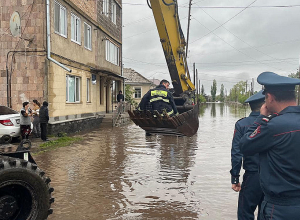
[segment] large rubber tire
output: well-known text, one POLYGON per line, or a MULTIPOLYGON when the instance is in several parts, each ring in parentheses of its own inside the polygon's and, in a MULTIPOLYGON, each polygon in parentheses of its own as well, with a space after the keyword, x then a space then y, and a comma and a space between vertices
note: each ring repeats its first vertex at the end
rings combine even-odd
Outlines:
POLYGON ((50 178, 45 177, 45 173, 38 168, 37 165, 24 160, 4 156, 0 156, 0 220, 42 220, 47 219, 48 215, 52 213, 52 209, 49 208, 54 201, 50 194, 55 190, 50 187, 50 178))

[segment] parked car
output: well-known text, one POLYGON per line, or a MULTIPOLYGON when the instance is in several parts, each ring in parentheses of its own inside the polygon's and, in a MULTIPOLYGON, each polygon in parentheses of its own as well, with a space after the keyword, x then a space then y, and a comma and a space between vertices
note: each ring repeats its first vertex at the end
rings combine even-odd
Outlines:
POLYGON ((13 137, 19 137, 20 135, 20 113, 12 109, 5 106, 1 106, 0 104, 0 143, 10 143, 13 137))

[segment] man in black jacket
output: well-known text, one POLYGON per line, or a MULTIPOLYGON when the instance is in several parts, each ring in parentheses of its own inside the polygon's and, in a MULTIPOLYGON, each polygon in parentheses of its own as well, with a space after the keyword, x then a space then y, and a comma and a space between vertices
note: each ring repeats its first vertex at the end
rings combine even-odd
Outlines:
POLYGON ((40 121, 41 133, 41 139, 44 141, 48 141, 47 136, 47 127, 49 119, 48 104, 49 103, 45 101, 44 100, 43 105, 40 109, 39 114, 40 121))
POLYGON ((150 103, 152 107, 152 110, 156 110, 160 113, 162 114, 164 110, 166 111, 169 116, 172 116, 178 113, 174 100, 174 99, 171 93, 168 89, 170 84, 167 80, 162 80, 158 86, 154 89, 149 90, 144 96, 141 101, 139 105, 139 109, 141 110, 145 110, 147 109, 147 105, 150 103))

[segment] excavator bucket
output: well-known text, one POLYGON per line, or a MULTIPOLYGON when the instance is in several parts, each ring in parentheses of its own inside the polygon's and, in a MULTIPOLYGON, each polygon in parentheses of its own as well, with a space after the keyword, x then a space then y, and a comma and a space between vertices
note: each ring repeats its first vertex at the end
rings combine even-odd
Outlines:
POLYGON ((199 107, 198 105, 194 105, 190 110, 183 112, 176 116, 170 117, 166 114, 161 115, 156 111, 151 112, 149 111, 140 111, 136 110, 132 111, 128 111, 130 117, 133 122, 140 127, 146 131, 146 133, 155 134, 171 135, 182 136, 186 136, 190 137, 194 135, 197 131, 199 126, 199 121, 198 117, 199 107))

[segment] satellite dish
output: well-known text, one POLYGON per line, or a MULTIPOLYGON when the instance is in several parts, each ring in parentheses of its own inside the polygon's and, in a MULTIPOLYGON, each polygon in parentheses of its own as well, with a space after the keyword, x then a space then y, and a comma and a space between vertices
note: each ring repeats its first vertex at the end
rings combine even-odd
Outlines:
POLYGON ((12 15, 10 19, 10 28, 11 34, 15 37, 21 36, 20 35, 20 30, 21 30, 20 26, 21 22, 19 13, 15 11, 12 15))

